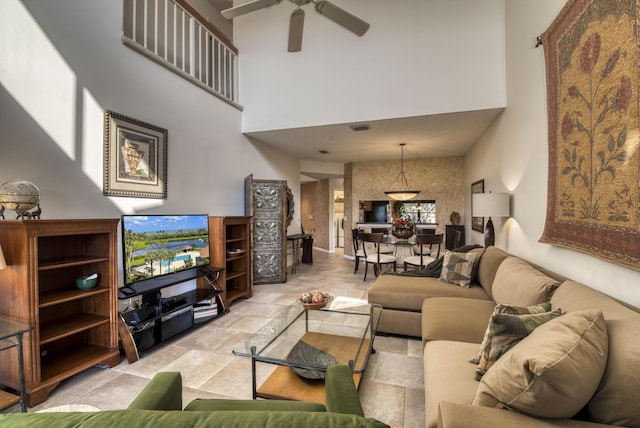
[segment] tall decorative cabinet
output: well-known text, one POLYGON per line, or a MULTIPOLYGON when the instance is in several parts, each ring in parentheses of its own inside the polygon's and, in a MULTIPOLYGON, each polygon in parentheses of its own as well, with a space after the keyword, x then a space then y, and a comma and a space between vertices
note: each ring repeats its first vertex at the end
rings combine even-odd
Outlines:
POLYGON ((215 267, 225 267, 218 278, 218 287, 223 291, 221 295, 225 310, 229 312, 229 305, 234 301, 240 298, 251 298, 251 258, 250 217, 243 216, 227 217, 217 217, 209 216, 210 240, 210 264, 215 267))
MULTIPOLYGON (((97 364, 114 366, 120 363, 117 327, 117 228, 119 219, 67 220, 0 220, 0 241, 8 266, 0 272, 0 314, 6 318, 30 324, 34 329, 24 335, 25 383, 28 405, 32 407, 46 400, 49 394, 61 381, 97 364), (84 291, 76 287, 75 278, 98 273, 98 283, 94 288, 84 291)), ((0 353, 0 384, 16 389, 19 387, 17 354, 13 349, 0 353)))
POLYGON ((285 180, 257 180, 251 175, 245 178, 245 215, 252 217, 251 231, 252 235, 253 267, 253 283, 258 284, 286 282, 286 269, 287 265, 286 248, 286 229, 291 220, 293 209, 293 198, 285 180))

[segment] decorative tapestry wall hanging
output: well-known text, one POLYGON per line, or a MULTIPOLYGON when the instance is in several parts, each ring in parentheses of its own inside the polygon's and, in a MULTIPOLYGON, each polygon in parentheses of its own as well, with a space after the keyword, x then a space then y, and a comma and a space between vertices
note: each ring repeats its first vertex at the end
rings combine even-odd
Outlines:
POLYGON ((639 196, 640 179, 638 145, 639 118, 638 105, 638 0, 608 1, 569 0, 555 20, 542 36, 546 62, 549 141, 549 168, 547 217, 541 242, 573 249, 636 270, 640 270, 640 219, 639 196))

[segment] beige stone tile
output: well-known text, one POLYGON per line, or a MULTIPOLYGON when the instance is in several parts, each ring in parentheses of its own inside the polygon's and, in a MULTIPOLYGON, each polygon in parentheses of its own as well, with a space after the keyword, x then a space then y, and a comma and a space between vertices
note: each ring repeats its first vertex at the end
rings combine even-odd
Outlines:
POLYGON ((393 427, 412 427, 409 425, 405 425, 405 410, 405 388, 399 386, 381 383, 366 379, 364 379, 360 387, 359 394, 365 415, 381 421, 393 427))
POLYGON ((200 386, 201 390, 237 399, 251 399, 252 395, 251 380, 251 362, 250 358, 242 357, 235 357, 225 367, 218 371, 216 375, 200 386))
POLYGON ((164 371, 165 367, 189 351, 189 349, 181 347, 175 346, 171 343, 154 348, 142 354, 140 359, 132 363, 123 363, 113 368, 113 370, 151 379, 157 372, 164 371))
POLYGON ((407 388, 405 394, 405 416, 404 425, 405 427, 422 428, 426 426, 425 415, 425 398, 424 389, 415 389, 407 388))
POLYGON ((232 361, 233 357, 230 352, 228 356, 218 354, 211 351, 191 350, 165 366, 162 371, 179 371, 182 376, 182 381, 183 387, 195 388, 199 387, 217 374, 221 370, 232 361))
POLYGON ((409 339, 407 345, 407 355, 412 357, 423 358, 423 354, 424 348, 422 344, 422 340, 420 339, 409 339))
POLYGON ((375 381, 381 383, 394 385, 417 389, 424 389, 424 380, 422 359, 394 353, 383 352, 377 351, 376 356, 375 381))
POLYGON ((377 335, 374 341, 374 348, 378 351, 388 352, 402 354, 407 355, 407 338, 400 338, 392 336, 387 336, 377 335))
MULTIPOLYGON (((108 369, 104 369, 94 366, 68 379, 57 388, 52 391, 47 400, 37 406, 27 410, 32 411, 36 411, 52 407, 69 404, 80 396, 89 393, 94 390, 102 388, 103 386, 121 375, 121 373, 108 369)), ((78 402, 77 404, 90 404, 88 403, 78 402)))

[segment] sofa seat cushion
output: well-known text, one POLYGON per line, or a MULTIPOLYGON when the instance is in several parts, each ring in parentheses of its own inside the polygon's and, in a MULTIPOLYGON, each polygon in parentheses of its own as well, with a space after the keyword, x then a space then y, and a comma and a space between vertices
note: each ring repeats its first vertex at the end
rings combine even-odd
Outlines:
POLYGON ((518 257, 509 256, 498 267, 492 287, 492 296, 496 303, 502 303, 510 305, 524 306, 528 306, 549 301, 556 288, 560 285, 558 281, 546 275, 518 257))
POLYGON ((0 415, 0 427, 23 428, 53 427, 60 428, 97 428, 121 426, 129 428, 168 427, 263 427, 267 428, 310 427, 365 427, 370 428, 387 427, 389 426, 374 419, 359 416, 324 412, 266 411, 222 411, 212 412, 192 411, 186 412, 178 411, 136 410, 117 410, 92 413, 73 412, 69 413, 32 413, 4 414, 0 415))
MULTIPOLYGON (((495 302, 487 300, 453 297, 434 297, 425 299, 422 305, 422 334, 423 344, 432 340, 446 340, 477 343, 481 342, 487 326, 487 322, 495 308, 495 302)), ((476 354, 478 348, 476 344, 476 354)))
POLYGON ((581 428, 598 427, 602 428, 606 425, 588 422, 582 420, 550 418, 535 418, 508 410, 482 407, 450 402, 441 402, 439 406, 439 420, 438 427, 443 428, 466 428, 470 427, 477 428, 514 427, 519 428, 581 428))
POLYGON ((376 303, 381 305, 385 308, 406 310, 420 312, 425 298, 430 297, 462 297, 486 300, 490 298, 481 287, 475 286, 468 288, 461 287, 439 281, 438 278, 428 277, 410 277, 390 274, 386 274, 378 277, 368 293, 368 299, 369 303, 376 303))
POLYGON ((425 409, 426 427, 432 428, 437 426, 438 412, 438 405, 442 400, 465 404, 472 404, 479 383, 474 380, 475 366, 467 362, 468 355, 477 352, 478 344, 474 343, 451 341, 436 340, 425 343, 424 354, 425 409))
POLYGON ((554 294, 551 301, 553 307, 560 307, 564 310, 573 311, 590 308, 597 308, 602 310, 606 322, 609 345, 608 362, 600 384, 594 396, 588 404, 588 411, 591 419, 598 422, 614 425, 630 427, 640 427, 640 387, 640 372, 638 365, 640 358, 640 313, 628 308, 611 298, 583 284, 567 279, 554 294))
POLYGON ((606 364, 608 347, 606 326, 601 311, 593 309, 569 313, 553 319, 538 327, 534 331, 505 354, 485 373, 480 382, 473 404, 481 406, 511 409, 535 417, 560 418, 571 418, 587 404, 597 388, 606 364))

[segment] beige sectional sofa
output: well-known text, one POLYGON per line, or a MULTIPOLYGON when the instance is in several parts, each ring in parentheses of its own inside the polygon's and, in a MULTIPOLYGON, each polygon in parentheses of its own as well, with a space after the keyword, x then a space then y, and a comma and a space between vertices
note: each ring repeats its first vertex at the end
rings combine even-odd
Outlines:
MULTIPOLYGON (((381 304, 385 309, 379 328, 381 332, 421 337, 424 344, 424 360, 426 427, 563 426, 640 426, 640 312, 588 287, 513 256, 495 247, 474 250, 479 258, 471 287, 465 288, 430 277, 380 275, 369 292, 369 302, 381 304), (519 307, 530 307, 543 302, 550 302, 550 311, 556 310, 554 318, 538 326, 513 345, 477 380, 478 365, 468 360, 477 355, 491 319, 493 325, 503 319, 514 319, 497 314, 497 304, 519 307)), ((534 316, 518 315, 514 318, 531 320, 534 316)), ((496 333, 490 343, 503 337, 496 333)))

